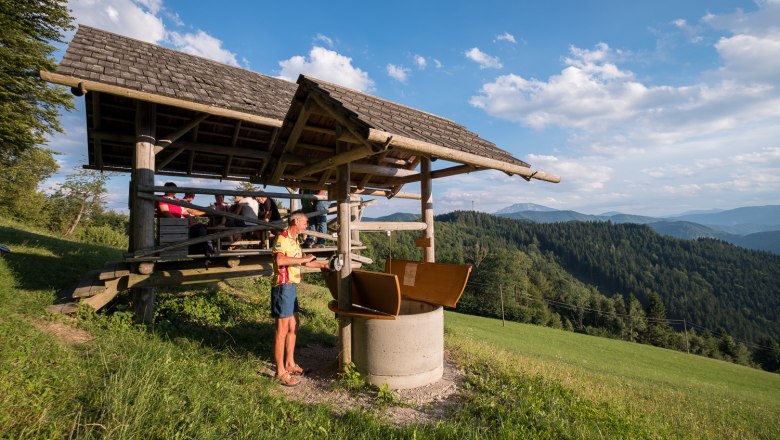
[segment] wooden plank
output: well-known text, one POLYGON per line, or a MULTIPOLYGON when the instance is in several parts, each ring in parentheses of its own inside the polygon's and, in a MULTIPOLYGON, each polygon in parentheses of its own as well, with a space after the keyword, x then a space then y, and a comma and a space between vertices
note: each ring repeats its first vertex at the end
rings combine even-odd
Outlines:
POLYGON ((81 302, 90 306, 95 310, 99 310, 107 304, 123 290, 127 288, 126 284, 127 278, 123 277, 113 280, 106 281, 105 290, 98 294, 85 299, 82 299, 81 302))
POLYGON ((129 275, 130 271, 129 268, 120 268, 119 264, 116 267, 102 270, 98 278, 102 281, 118 278, 122 276, 129 275))
POLYGON ((99 280, 100 270, 92 270, 85 273, 80 279, 78 283, 74 288, 70 296, 74 298, 88 297, 96 294, 105 289, 104 283, 99 280))
POLYGON ((352 273, 352 304, 391 315, 398 315, 400 310, 401 294, 397 276, 393 274, 360 270, 354 270, 352 273))
POLYGON ((395 320, 397 316, 378 313, 374 311, 364 310, 356 308, 349 310, 342 310, 338 308, 338 302, 335 300, 331 300, 328 304, 328 308, 333 312, 339 315, 346 317, 353 317, 369 319, 395 320))
POLYGON ((415 241, 415 246, 417 247, 424 248, 431 247, 431 242, 430 238, 426 237, 420 237, 422 238, 417 238, 415 241))
POLYGON ((396 275, 399 280, 402 297, 450 307, 455 307, 464 290, 471 271, 471 265, 463 265, 436 263, 417 262, 405 260, 393 260, 387 259, 384 272, 396 275))
MULTIPOLYGON (((348 311, 352 307, 360 307, 366 310, 371 310, 391 315, 397 315, 400 310, 401 297, 397 277, 391 274, 353 269, 351 279, 351 302, 348 307, 340 307, 341 310, 348 311)), ((329 271, 323 273, 323 277, 333 298, 337 300, 338 282, 338 273, 329 271)))

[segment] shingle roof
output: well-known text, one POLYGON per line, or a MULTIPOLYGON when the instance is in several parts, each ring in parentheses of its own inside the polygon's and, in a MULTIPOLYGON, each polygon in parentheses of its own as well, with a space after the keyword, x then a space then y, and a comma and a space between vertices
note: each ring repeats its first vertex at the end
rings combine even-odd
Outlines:
POLYGON ((368 128, 375 128, 390 133, 395 134, 457 150, 484 156, 527 167, 530 165, 514 157, 494 144, 483 139, 463 126, 445 118, 392 102, 314 78, 302 76, 298 82, 312 89, 318 89, 329 96, 336 103, 351 113, 368 128))
POLYGON ((125 88, 234 110, 279 120, 283 120, 297 86, 291 82, 250 71, 86 26, 80 25, 61 62, 55 72, 61 74, 118 86, 125 88))
MULTIPOLYGON (((415 177, 405 178, 415 169, 422 157, 440 157, 471 166, 458 172, 495 168, 514 174, 554 181, 558 178, 531 170, 529 165, 451 120, 317 79, 301 76, 297 84, 86 26, 80 26, 54 74, 42 75, 51 81, 87 90, 88 165, 97 169, 128 170, 132 166, 136 100, 155 102, 159 135, 170 134, 186 126, 187 121, 196 121, 175 148, 169 148, 157 156, 157 172, 226 179, 249 180, 295 187, 327 184, 335 180, 330 163, 339 150, 339 141, 370 145, 373 152, 352 162, 364 165, 351 182, 359 188, 368 187, 397 190, 415 177), (309 95, 319 99, 338 114, 307 113, 309 95), (342 136, 342 127, 359 135, 349 140, 342 136), (385 141, 395 136, 394 144, 385 141), (386 168, 398 168, 398 173, 386 168)), ((312 110, 324 110, 317 103, 312 110)))

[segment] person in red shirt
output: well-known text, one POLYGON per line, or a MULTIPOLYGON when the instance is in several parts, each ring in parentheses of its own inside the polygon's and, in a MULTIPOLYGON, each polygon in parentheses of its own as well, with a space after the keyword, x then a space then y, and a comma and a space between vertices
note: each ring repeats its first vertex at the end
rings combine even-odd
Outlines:
MULTIPOLYGON (((207 230, 204 225, 198 222, 193 214, 186 208, 176 205, 160 201, 157 205, 157 212, 159 217, 174 218, 189 218, 189 238, 201 237, 208 234, 207 230)), ((189 247, 189 254, 204 254, 208 256, 213 253, 213 248, 210 242, 206 242, 193 245, 189 247)), ((168 199, 180 201, 175 195, 175 191, 165 192, 163 197, 168 199)), ((177 188, 176 184, 172 182, 167 182, 163 185, 171 190, 177 188)))
POLYGON ((276 364, 276 379, 284 386, 296 386, 302 381, 295 376, 303 375, 303 369, 294 361, 294 353, 297 330, 299 325, 298 310, 297 286, 301 281, 301 266, 313 267, 323 269, 329 268, 326 263, 315 262, 315 256, 311 254, 304 256, 298 241, 298 236, 301 231, 305 231, 308 225, 308 220, 305 214, 299 210, 290 215, 287 229, 281 233, 277 235, 273 249, 274 274, 273 285, 271 292, 271 314, 276 323, 274 346, 274 357, 276 364))

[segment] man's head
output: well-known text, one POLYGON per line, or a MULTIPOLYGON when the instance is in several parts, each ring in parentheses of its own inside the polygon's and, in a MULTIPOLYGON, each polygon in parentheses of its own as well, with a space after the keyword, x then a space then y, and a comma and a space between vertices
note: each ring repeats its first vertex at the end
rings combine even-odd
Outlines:
POLYGON ((167 187, 168 189, 165 194, 168 196, 174 196, 175 194, 175 190, 178 186, 173 182, 166 182, 163 186, 167 187))
POLYGON ((224 195, 222 194, 215 194, 214 197, 216 202, 221 204, 222 203, 224 202, 224 195))
POLYGON ((307 229, 308 223, 308 219, 303 211, 298 210, 292 213, 289 218, 288 223, 288 230, 294 234, 307 229))
POLYGON ((185 193, 184 198, 185 201, 190 202, 195 198, 195 194, 193 193, 185 193))

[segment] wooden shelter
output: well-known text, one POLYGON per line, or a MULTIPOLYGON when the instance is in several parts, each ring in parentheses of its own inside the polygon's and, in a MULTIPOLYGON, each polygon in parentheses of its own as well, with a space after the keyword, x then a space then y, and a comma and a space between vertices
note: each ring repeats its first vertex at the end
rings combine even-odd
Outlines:
MULTIPOLYGON (((154 232, 155 193, 164 191, 153 184, 155 175, 241 181, 297 189, 328 189, 328 199, 337 202, 339 231, 395 228, 422 230, 418 244, 424 248, 424 262, 434 262, 432 180, 491 168, 530 179, 558 182, 560 178, 541 172, 450 120, 310 77, 300 75, 297 84, 81 25, 55 72, 41 71, 43 80, 72 87, 73 93, 86 98, 88 159, 87 169, 131 172, 130 205, 132 226, 129 273, 147 277, 132 286, 138 314, 150 320, 154 298, 153 287, 168 278, 154 275, 164 266, 142 266, 142 258, 156 255, 154 232), (390 226, 353 221, 356 195, 421 199, 422 221, 390 226), (420 182, 421 194, 403 192, 405 184, 420 182), (430 162, 438 159, 451 165, 434 170, 430 162)), ((344 264, 338 275, 338 307, 349 308, 351 264, 344 264)), ((335 251, 350 262, 351 249, 357 233, 339 233, 335 251)), ((349 318, 341 317, 341 342, 348 345, 349 318)), ((225 191, 201 189, 201 193, 212 194, 225 191)), ((240 272, 241 264, 228 271, 240 272)))

